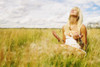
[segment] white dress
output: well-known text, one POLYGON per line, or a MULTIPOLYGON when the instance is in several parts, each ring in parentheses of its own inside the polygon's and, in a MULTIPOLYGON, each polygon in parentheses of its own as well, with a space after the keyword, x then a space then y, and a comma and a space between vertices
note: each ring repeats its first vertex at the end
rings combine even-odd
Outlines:
POLYGON ((66 36, 65 44, 79 49, 82 48, 80 46, 74 38, 69 36, 66 36))

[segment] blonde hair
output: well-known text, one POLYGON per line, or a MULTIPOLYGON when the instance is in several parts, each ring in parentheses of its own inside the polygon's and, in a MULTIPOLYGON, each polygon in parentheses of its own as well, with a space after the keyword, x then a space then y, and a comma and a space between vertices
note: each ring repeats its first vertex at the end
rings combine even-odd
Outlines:
MULTIPOLYGON (((77 9, 79 14, 78 15, 78 19, 77 24, 78 28, 78 32, 80 35, 80 29, 82 25, 83 20, 83 16, 81 11, 78 7, 75 7, 71 9, 77 9)), ((70 32, 70 29, 69 28, 71 24, 70 23, 70 17, 71 17, 70 15, 67 23, 64 27, 65 34, 65 36, 67 32, 70 32)))

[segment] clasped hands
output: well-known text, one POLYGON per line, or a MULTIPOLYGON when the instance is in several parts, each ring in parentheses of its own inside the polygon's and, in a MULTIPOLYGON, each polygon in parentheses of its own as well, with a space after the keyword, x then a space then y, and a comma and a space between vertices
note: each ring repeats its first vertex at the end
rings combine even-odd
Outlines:
POLYGON ((75 39, 82 38, 84 36, 82 34, 78 34, 78 32, 70 32, 69 35, 70 36, 74 38, 75 39))

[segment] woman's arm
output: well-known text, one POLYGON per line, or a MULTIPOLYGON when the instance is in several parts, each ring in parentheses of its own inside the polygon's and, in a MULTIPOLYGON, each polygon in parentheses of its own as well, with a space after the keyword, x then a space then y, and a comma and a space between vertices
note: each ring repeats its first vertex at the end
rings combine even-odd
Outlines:
POLYGON ((59 42, 64 43, 64 41, 57 35, 55 31, 52 31, 52 33, 54 36, 58 41, 59 42))
POLYGON ((56 39, 57 37, 58 42, 65 43, 66 37, 65 39, 64 30, 64 25, 62 28, 62 32, 63 38, 61 40, 60 38, 56 33, 55 31, 52 31, 52 33, 55 37, 56 39))
POLYGON ((56 37, 59 43, 61 40, 59 36, 57 35, 55 31, 52 31, 52 33, 55 37, 55 39, 56 37))
POLYGON ((82 25, 81 30, 80 28, 81 35, 82 35, 84 36, 80 39, 83 41, 85 49, 87 49, 87 30, 85 26, 86 25, 82 25))
POLYGON ((63 41, 65 43, 66 38, 64 34, 64 27, 63 25, 62 29, 63 41))

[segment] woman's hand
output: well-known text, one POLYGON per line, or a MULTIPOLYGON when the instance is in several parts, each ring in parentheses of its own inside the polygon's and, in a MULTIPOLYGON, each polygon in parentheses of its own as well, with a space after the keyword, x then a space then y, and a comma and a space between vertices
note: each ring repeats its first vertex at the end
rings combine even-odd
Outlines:
POLYGON ((80 35, 76 32, 73 33, 73 38, 76 39, 84 37, 82 36, 84 35, 80 35))
POLYGON ((52 31, 52 33, 55 37, 55 39, 56 37, 59 43, 61 40, 59 36, 57 35, 55 31, 52 31))
POLYGON ((52 33, 54 36, 58 41, 59 42, 64 43, 64 41, 57 35, 55 31, 52 31, 52 33))

